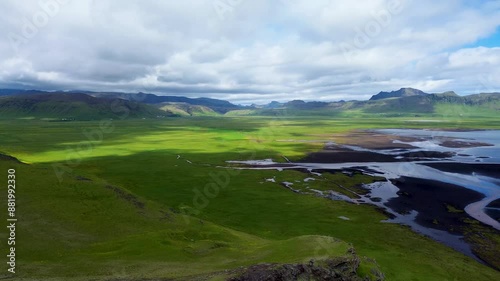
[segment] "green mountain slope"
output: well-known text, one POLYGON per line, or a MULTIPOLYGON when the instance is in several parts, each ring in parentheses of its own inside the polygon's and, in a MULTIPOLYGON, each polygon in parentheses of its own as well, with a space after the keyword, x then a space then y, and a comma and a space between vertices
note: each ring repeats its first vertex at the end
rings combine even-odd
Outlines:
POLYGON ((136 101, 148 104, 157 105, 164 103, 182 103, 191 105, 196 106, 200 106, 207 107, 219 113, 225 113, 232 110, 237 110, 242 108, 242 107, 231 103, 227 101, 223 100, 208 98, 191 98, 180 96, 161 96, 152 94, 142 93, 133 94, 125 93, 89 93, 90 95, 98 97, 113 98, 118 98, 132 101, 136 101))
POLYGON ((372 96, 373 97, 369 100, 378 100, 390 98, 399 98, 404 97, 419 96, 423 96, 427 95, 426 93, 420 90, 411 88, 401 88, 400 90, 389 92, 380 92, 379 94, 372 96))
MULTIPOLYGON (((139 92, 139 93, 108 92, 96 92, 81 90, 75 90, 71 91, 58 92, 60 93, 73 94, 85 94, 96 98, 113 99, 113 100, 118 99, 147 104, 157 106, 163 103, 182 103, 197 106, 207 107, 214 111, 222 114, 232 110, 242 109, 242 106, 236 105, 224 100, 209 98, 190 98, 181 96, 158 95, 139 92)), ((5 89, 0 89, 0 96, 11 96, 52 94, 54 93, 40 90, 5 89)))
POLYGON ((106 118, 114 119, 137 118, 154 118, 170 116, 171 115, 152 106, 135 102, 118 99, 109 99, 93 97, 85 94, 69 93, 53 93, 49 94, 20 95, 0 97, 0 118, 44 118, 60 120, 94 120, 106 118))
POLYGON ((453 92, 448 92, 440 94, 427 94, 417 90, 402 89, 398 91, 388 93, 386 92, 376 95, 371 99, 367 101, 345 101, 326 103, 328 102, 314 102, 294 101, 282 104, 280 108, 260 108, 240 110, 230 112, 226 115, 233 116, 257 115, 268 116, 328 116, 335 117, 378 116, 382 115, 387 116, 444 116, 448 117, 453 116, 493 116, 499 113, 500 109, 500 93, 485 93, 466 96, 459 96, 453 92))
MULTIPOLYGON (((59 182, 50 165, 25 165, 13 158, 0 155, 0 170, 15 169, 18 186, 17 238, 16 242, 17 266, 16 278, 30 280, 153 280, 150 278, 188 278, 185 280, 221 280, 240 274, 241 268, 260 263, 286 263, 307 262, 311 259, 334 258, 342 264, 357 261, 351 266, 355 276, 369 276, 378 271, 378 266, 367 259, 358 257, 350 244, 327 236, 310 235, 281 240, 268 239, 237 231, 199 219, 178 214, 167 207, 132 193, 125 187, 116 185, 92 175, 67 174, 63 182, 59 182), (316 250, 321 247, 328 247, 328 257, 323 256, 316 250)), ((0 279, 9 278, 7 271, 0 273, 0 279)), ((0 206, 7 210, 6 200, 2 200, 0 206)))
POLYGON ((158 105, 160 109, 171 114, 181 116, 216 116, 220 114, 208 107, 199 105, 193 105, 185 103, 162 103, 158 105))

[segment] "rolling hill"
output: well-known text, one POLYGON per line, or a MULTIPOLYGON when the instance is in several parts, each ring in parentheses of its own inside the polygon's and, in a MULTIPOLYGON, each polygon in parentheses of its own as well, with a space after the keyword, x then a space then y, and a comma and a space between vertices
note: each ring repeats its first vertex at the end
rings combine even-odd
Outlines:
POLYGON ((132 101, 136 101, 148 104, 158 105, 166 103, 181 103, 196 106, 201 106, 209 108, 214 111, 220 113, 226 113, 233 110, 241 109, 242 107, 231 103, 227 101, 223 100, 214 99, 208 98, 191 98, 179 96, 160 96, 152 94, 147 94, 141 92, 137 94, 123 93, 91 93, 90 95, 97 97, 114 98, 118 98, 132 101))
MULTIPOLYGON (((224 100, 208 98, 191 98, 180 96, 162 96, 146 93, 133 93, 111 92, 96 92, 81 90, 74 90, 70 91, 60 91, 56 93, 77 94, 85 94, 96 98, 113 99, 119 99, 134 102, 148 104, 156 106, 167 103, 181 103, 196 106, 201 106, 209 108, 214 111, 223 114, 232 110, 242 109, 243 107, 236 105, 224 100)), ((0 89, 0 96, 38 95, 49 94, 53 94, 54 92, 43 91, 39 90, 6 89, 0 89)))
POLYGON ((206 106, 198 105, 193 105, 186 103, 162 103, 157 106, 162 110, 173 115, 182 116, 216 116, 221 114, 206 106))
POLYGON ((172 114, 166 112, 158 109, 150 105, 119 99, 96 98, 86 94, 76 93, 55 92, 51 93, 24 94, 11 96, 6 96, 0 97, 0 118, 33 118, 40 119, 44 118, 62 120, 95 120, 105 118, 115 119, 134 118, 155 118, 171 116, 172 114))

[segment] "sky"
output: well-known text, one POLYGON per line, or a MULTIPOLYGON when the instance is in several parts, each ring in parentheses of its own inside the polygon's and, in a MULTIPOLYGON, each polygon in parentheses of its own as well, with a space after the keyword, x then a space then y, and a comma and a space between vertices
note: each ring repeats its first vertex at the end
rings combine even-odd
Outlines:
POLYGON ((0 2, 0 88, 145 92, 158 94, 225 99, 240 104, 261 103, 299 99, 324 101, 363 100, 379 92, 411 87, 434 93, 452 90, 462 95, 475 93, 500 91, 500 1, 426 0, 187 0, 180 1, 167 0, 6 0, 0 2))

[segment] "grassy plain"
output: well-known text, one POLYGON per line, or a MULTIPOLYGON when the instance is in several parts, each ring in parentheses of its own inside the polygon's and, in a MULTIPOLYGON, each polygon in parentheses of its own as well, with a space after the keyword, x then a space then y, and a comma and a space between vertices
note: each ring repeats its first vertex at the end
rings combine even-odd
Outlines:
MULTIPOLYGON (((319 150, 329 134, 359 129, 382 128, 434 128, 463 129, 468 128, 499 129, 498 117, 465 118, 448 116, 421 121, 428 118, 340 118, 334 119, 315 117, 219 117, 175 118, 160 120, 129 120, 101 122, 47 122, 36 120, 0 121, 0 153, 15 156, 27 165, 0 159, 0 172, 14 167, 17 171, 18 199, 18 277, 36 280, 51 278, 58 280, 97 278, 153 278, 162 277, 192 279, 206 277, 216 280, 227 275, 225 271, 264 262, 293 263, 333 256, 349 256, 348 249, 354 247, 358 256, 373 258, 388 280, 497 280, 500 273, 438 243, 414 233, 406 227, 380 222, 386 217, 371 206, 356 205, 296 194, 276 183, 264 180, 276 176, 281 179, 302 180, 310 175, 292 171, 234 171, 223 168, 228 160, 272 159, 283 161, 283 156, 297 160, 309 152, 319 150)), ((370 275, 371 262, 364 260, 360 275, 370 275)), ((2 249, 6 248, 6 232, 0 238, 2 249)), ((2 199, 0 207, 5 210, 7 204, 2 199)))

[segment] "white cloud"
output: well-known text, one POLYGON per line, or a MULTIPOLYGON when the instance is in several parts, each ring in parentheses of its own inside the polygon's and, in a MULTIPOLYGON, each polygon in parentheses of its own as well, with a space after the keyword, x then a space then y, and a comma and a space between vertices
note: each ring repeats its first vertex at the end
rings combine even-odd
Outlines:
POLYGON ((463 0, 423 1, 407 0, 365 0, 353 2, 334 0, 285 0, 281 1, 249 0, 134 1, 84 0, 55 5, 60 0, 40 0, 53 5, 51 10, 34 0, 20 1, 0 1, 0 9, 5 13, 0 19, 0 28, 5 36, 0 39, 0 86, 33 87, 48 89, 71 89, 149 91, 158 93, 226 98, 236 102, 301 99, 312 100, 362 99, 381 90, 391 90, 398 87, 413 86, 428 91, 454 90, 463 93, 470 93, 482 89, 499 90, 499 48, 469 47, 477 40, 491 36, 500 25, 500 7, 497 1, 475 1, 473 5, 463 0), (29 39, 23 34, 43 12, 47 14, 47 22, 37 27, 29 39), (16 52, 8 34, 22 36, 16 52), (214 7, 216 3, 227 3, 223 18, 214 7))

